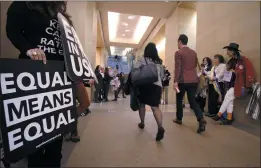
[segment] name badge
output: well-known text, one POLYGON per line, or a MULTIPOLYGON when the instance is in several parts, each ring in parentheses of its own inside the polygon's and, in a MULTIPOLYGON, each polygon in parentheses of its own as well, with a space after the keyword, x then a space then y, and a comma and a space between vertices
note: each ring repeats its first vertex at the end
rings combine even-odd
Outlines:
POLYGON ((227 82, 230 82, 232 77, 232 72, 228 71, 227 70, 224 74, 223 80, 227 82))

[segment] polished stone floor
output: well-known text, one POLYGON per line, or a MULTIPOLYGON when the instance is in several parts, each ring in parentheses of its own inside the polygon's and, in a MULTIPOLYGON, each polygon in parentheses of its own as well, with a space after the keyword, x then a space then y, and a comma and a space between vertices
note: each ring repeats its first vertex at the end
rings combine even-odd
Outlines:
POLYGON ((260 167, 260 138, 232 126, 221 126, 217 123, 207 118, 208 123, 207 130, 203 135, 196 134, 197 124, 194 114, 186 107, 184 114, 184 124, 181 126, 173 124, 172 120, 175 116, 175 105, 161 106, 164 117, 164 126, 166 130, 165 138, 159 144, 154 141, 157 130, 156 123, 150 108, 146 114, 146 128, 142 131, 137 128, 137 124, 139 121, 138 113, 130 110, 129 105, 129 99, 119 99, 118 102, 111 102, 99 104, 91 104, 92 114, 80 118, 79 130, 81 137, 81 141, 76 144, 69 142, 64 143, 64 150, 63 165, 66 167, 138 167, 142 166, 149 167, 234 167, 260 167))
MULTIPOLYGON (((194 115, 188 107, 184 111, 184 115, 183 126, 175 125, 172 121, 175 116, 175 106, 171 105, 161 106, 164 118, 164 125, 166 132, 165 137, 162 141, 158 143, 154 141, 157 130, 157 126, 150 108, 147 107, 146 120, 146 126, 144 130, 139 130, 137 126, 139 122, 138 112, 133 112, 129 107, 129 98, 125 99, 120 98, 117 102, 110 102, 98 104, 91 104, 92 113, 87 116, 79 118, 79 123, 78 127, 81 138, 80 143, 64 142, 62 163, 63 167, 260 167, 260 136, 252 134, 235 126, 222 126, 210 119, 207 119, 208 123, 206 132, 201 135, 196 133, 197 127, 197 123, 194 115)), ((13 167, 22 167, 26 164, 26 160, 12 166, 13 167)))

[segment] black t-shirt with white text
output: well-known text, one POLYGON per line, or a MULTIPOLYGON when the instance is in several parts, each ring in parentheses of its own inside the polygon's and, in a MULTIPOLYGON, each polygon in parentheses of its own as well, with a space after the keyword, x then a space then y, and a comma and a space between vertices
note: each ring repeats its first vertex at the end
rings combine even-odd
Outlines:
POLYGON ((63 61, 64 59, 62 45, 57 17, 52 17, 47 15, 43 15, 43 14, 35 10, 29 9, 26 2, 13 2, 9 8, 7 14, 7 22, 6 29, 7 35, 9 39, 12 43, 20 52, 19 59, 31 59, 25 53, 30 49, 38 48, 43 50, 48 60, 58 60, 63 61))

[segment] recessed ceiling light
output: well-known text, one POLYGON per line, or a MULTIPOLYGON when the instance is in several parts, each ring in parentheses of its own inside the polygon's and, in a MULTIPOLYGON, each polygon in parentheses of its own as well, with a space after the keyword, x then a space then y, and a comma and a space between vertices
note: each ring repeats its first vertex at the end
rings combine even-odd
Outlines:
POLYGON ((125 32, 130 32, 130 30, 125 30, 125 32))
POLYGON ((124 26, 128 26, 128 23, 123 23, 124 26))
POLYGON ((131 20, 135 18, 135 16, 128 16, 128 19, 132 19, 131 20))
POLYGON ((125 36, 125 34, 122 34, 122 36, 125 36))

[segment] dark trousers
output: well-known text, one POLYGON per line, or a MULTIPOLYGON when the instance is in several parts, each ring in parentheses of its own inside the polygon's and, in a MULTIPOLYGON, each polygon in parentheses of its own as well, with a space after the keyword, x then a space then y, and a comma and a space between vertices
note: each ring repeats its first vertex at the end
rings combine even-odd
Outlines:
POLYGON ((71 134, 76 136, 77 134, 78 136, 78 116, 75 121, 76 122, 75 127, 73 130, 72 132, 71 130, 71 134))
POLYGON ((102 88, 102 84, 98 83, 99 84, 95 84, 94 100, 97 101, 98 101, 99 96, 98 98, 100 92, 102 88))
POLYGON ((187 94, 190 106, 193 110, 196 116, 198 122, 199 121, 204 118, 203 117, 202 111, 198 105, 196 101, 195 96, 198 86, 198 84, 196 83, 181 83, 180 85, 179 83, 179 88, 180 92, 178 93, 176 93, 176 101, 177 111, 176 116, 178 120, 182 120, 183 116, 183 106, 182 102, 185 94, 187 91, 187 94))
POLYGON ((122 91, 122 96, 125 97, 124 89, 124 85, 122 84, 120 87, 120 91, 118 92, 122 91))
POLYGON ((119 93, 121 89, 121 87, 118 88, 118 89, 114 91, 115 100, 117 100, 119 93))
POLYGON ((103 86, 104 90, 104 99, 107 100, 108 100, 108 95, 110 84, 106 82, 106 84, 105 82, 103 86))
POLYGON ((202 111, 203 113, 204 111, 204 110, 206 102, 206 98, 204 98, 198 95, 196 98, 196 102, 197 102, 199 106, 202 111))
POLYGON ((59 138, 48 144, 44 147, 39 149, 34 153, 28 156, 28 167, 30 168, 43 167, 41 168, 48 167, 55 167, 57 168, 61 166, 61 161, 62 155, 61 151, 62 151, 63 138, 61 137, 59 137, 59 138))
POLYGON ((220 104, 221 105, 223 101, 225 96, 225 92, 224 83, 222 82, 217 83, 219 84, 220 91, 222 95, 222 102, 219 102, 220 104))
POLYGON ((209 84, 208 104, 208 113, 211 114, 217 114, 218 110, 217 111, 218 103, 218 96, 219 96, 217 92, 215 90, 213 84, 209 84))

